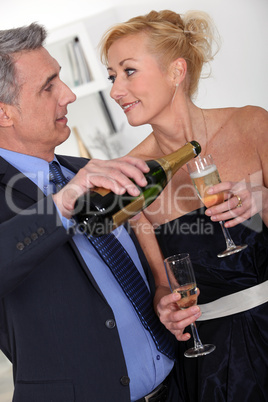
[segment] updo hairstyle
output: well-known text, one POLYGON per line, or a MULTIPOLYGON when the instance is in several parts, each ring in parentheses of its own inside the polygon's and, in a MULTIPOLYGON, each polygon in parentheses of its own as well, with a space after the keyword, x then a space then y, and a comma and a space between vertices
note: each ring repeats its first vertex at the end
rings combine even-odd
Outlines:
POLYGON ((107 30, 100 42, 100 55, 102 63, 107 65, 108 61, 108 52, 110 47, 116 40, 129 35, 139 34, 142 32, 146 33, 148 37, 147 45, 149 53, 153 55, 158 59, 160 68, 165 72, 172 61, 178 58, 184 58, 187 64, 188 84, 188 93, 190 97, 196 92, 204 63, 209 63, 214 57, 219 48, 220 40, 216 29, 213 22, 207 13, 199 11, 189 11, 182 16, 170 10, 163 10, 161 11, 152 11, 146 15, 138 16, 130 19, 126 22, 116 24, 107 30))

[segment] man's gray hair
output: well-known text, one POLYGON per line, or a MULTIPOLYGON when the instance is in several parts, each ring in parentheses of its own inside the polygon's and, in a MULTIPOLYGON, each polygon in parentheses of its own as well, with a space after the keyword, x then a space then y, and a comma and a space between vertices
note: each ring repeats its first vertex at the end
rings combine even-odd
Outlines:
POLYGON ((13 54, 23 51, 30 51, 39 48, 43 45, 47 35, 46 29, 42 26, 36 23, 33 23, 27 26, 6 30, 0 30, 0 102, 12 105, 17 104, 20 88, 17 82, 13 54))

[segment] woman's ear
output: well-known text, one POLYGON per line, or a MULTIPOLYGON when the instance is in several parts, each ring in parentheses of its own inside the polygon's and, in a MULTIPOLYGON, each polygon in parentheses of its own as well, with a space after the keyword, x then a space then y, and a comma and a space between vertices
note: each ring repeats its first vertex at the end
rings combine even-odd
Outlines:
POLYGON ((0 103, 0 126, 4 127, 8 127, 12 125, 12 120, 9 115, 9 110, 6 104, 0 103))
POLYGON ((187 64, 184 58, 177 58, 173 63, 173 75, 174 79, 176 82, 176 84, 180 84, 184 79, 186 75, 187 71, 187 64))

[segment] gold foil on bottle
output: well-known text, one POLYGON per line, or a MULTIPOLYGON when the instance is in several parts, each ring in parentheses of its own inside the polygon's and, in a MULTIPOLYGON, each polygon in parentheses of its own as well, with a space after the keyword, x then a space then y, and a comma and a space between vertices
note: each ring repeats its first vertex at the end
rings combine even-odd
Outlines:
POLYGON ((122 224, 126 222, 126 220, 134 216, 139 212, 136 211, 141 211, 143 208, 145 204, 145 199, 143 194, 139 196, 133 201, 125 207, 116 213, 112 216, 113 222, 113 229, 114 229, 122 224))

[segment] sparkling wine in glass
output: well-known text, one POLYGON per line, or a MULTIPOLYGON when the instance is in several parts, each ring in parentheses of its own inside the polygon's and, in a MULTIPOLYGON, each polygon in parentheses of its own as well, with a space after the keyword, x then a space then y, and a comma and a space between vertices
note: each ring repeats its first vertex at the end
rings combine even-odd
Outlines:
MULTIPOLYGON (((217 184, 221 182, 219 174, 216 166, 211 155, 206 155, 208 156, 200 157, 200 156, 193 161, 187 163, 187 167, 191 178, 196 190, 199 197, 207 208, 220 204, 224 201, 224 196, 223 192, 211 195, 207 193, 208 189, 212 186, 217 184)), ((228 230, 224 225, 224 221, 220 221, 220 223, 226 243, 226 249, 218 254, 216 255, 219 257, 224 257, 241 251, 247 247, 246 243, 245 245, 236 245, 232 239, 228 230)))
MULTIPOLYGON (((186 309, 197 304, 197 289, 195 277, 190 257, 188 253, 183 253, 175 255, 169 257, 164 260, 165 268, 170 288, 173 293, 178 293, 181 295, 181 299, 177 303, 180 309, 186 309)), ((202 344, 197 331, 196 324, 192 322, 191 326, 194 342, 194 346, 184 352, 184 355, 191 358, 206 355, 215 350, 215 345, 209 344, 202 344)))

